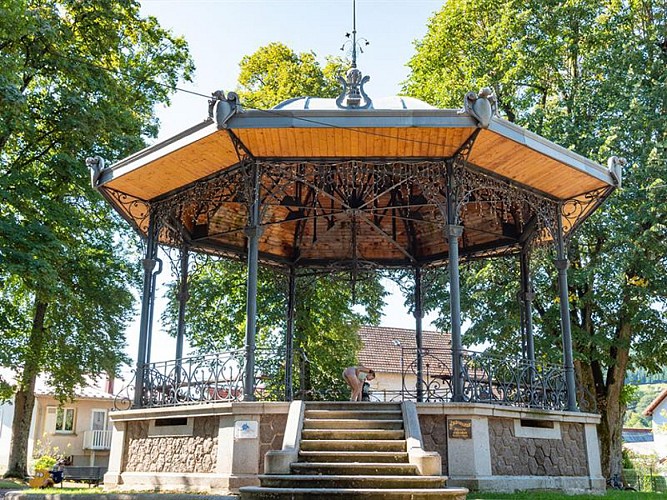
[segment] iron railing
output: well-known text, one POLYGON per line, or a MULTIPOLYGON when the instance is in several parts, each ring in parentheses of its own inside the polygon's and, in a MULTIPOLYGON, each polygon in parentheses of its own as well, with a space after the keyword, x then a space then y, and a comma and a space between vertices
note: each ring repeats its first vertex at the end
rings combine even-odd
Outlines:
MULTIPOLYGON (((463 388, 462 401, 466 402, 489 403, 520 407, 562 410, 567 407, 567 393, 563 366, 542 362, 533 362, 520 358, 505 358, 481 352, 463 350, 460 356, 462 384, 463 388)), ((422 400, 426 402, 449 402, 453 400, 452 365, 452 350, 422 349, 422 400)), ((401 399, 417 399, 417 378, 418 374, 417 349, 403 348, 401 356, 402 388, 401 399)))
MULTIPOLYGON (((567 395, 564 370, 561 366, 542 362, 532 362, 519 358, 505 358, 481 352, 463 350, 460 355, 463 394, 460 399, 464 402, 497 404, 520 407, 560 410, 567 409, 567 395)), ((144 369, 144 381, 140 403, 141 407, 154 407, 249 400, 245 394, 243 380, 245 365, 245 350, 235 350, 149 364, 144 369)), ((418 398, 417 382, 419 374, 417 349, 401 348, 401 386, 374 391, 370 396, 373 401, 399 401, 450 402, 454 400, 451 365, 453 359, 451 350, 421 349, 421 398, 418 398)), ((293 377, 295 388, 286 393, 284 352, 257 349, 255 353, 255 371, 254 400, 267 401, 285 401, 287 394, 294 394, 295 399, 324 400, 340 399, 345 393, 334 387, 322 390, 305 387, 298 375, 293 377)), ((114 405, 116 409, 128 409, 133 406, 135 383, 133 379, 116 397, 114 405)), ((303 354, 295 350, 294 360, 295 370, 305 373, 305 366, 314 371, 314 367, 303 354)), ((587 399, 579 385, 578 401, 588 409, 595 404, 581 402, 587 399)))

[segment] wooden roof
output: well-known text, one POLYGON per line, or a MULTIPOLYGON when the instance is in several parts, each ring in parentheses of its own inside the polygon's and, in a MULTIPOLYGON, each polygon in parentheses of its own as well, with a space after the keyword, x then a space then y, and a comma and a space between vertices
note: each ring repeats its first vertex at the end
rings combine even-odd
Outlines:
MULTIPOLYGON (((421 109, 369 110, 254 110, 234 112, 216 120, 211 119, 106 168, 100 174, 96 185, 115 208, 139 230, 146 234, 148 207, 174 200, 179 212, 176 229, 198 250, 227 255, 245 255, 246 240, 244 230, 247 223, 247 175, 243 172, 249 161, 262 163, 262 214, 261 259, 278 264, 321 266, 332 262, 394 266, 438 263, 448 258, 442 210, 429 192, 426 170, 436 186, 445 175, 446 161, 461 157, 479 179, 535 195, 541 199, 570 204, 569 215, 562 220, 566 232, 585 219, 612 190, 616 181, 607 169, 504 120, 494 117, 488 127, 481 130, 473 116, 454 110, 421 109), (407 179, 406 168, 422 178, 419 182, 407 179), (335 176, 325 187, 322 176, 335 176), (400 170, 399 177, 391 173, 400 170)), ((465 227, 461 256, 492 253, 515 247, 532 213, 517 200, 503 204, 487 194, 498 186, 479 191, 464 205, 461 224, 465 227)), ((174 228, 160 236, 163 243, 174 244, 174 228)))

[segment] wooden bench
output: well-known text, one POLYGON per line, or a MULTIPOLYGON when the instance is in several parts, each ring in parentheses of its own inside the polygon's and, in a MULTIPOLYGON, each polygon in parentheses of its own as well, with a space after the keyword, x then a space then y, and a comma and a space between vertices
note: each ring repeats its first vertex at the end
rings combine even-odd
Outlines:
POLYGON ((88 483, 90 485, 94 484, 99 487, 99 483, 102 481, 106 468, 99 466, 65 466, 63 469, 63 481, 79 481, 88 483))

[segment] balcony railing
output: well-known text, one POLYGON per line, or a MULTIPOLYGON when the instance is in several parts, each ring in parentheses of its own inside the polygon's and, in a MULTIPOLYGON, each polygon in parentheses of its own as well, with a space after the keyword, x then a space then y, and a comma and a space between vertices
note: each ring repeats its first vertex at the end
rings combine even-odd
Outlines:
POLYGON ((98 451, 103 450, 110 450, 111 446, 111 440, 112 430, 90 430, 84 432, 83 441, 83 448, 85 449, 98 451))
MULTIPOLYGON (((485 403, 563 411, 567 406, 567 395, 564 370, 560 365, 529 361, 518 358, 504 358, 464 349, 460 355, 462 398, 464 402, 485 403)), ((141 403, 142 408, 207 403, 241 401, 245 399, 243 381, 245 362, 245 350, 236 350, 150 364, 145 367, 141 403)), ((401 348, 401 386, 373 393, 370 400, 383 401, 419 400, 426 402, 449 402, 453 400, 452 366, 452 350, 422 349, 421 391, 417 391, 418 367, 418 350, 401 348)), ((260 401, 282 401, 285 396, 285 376, 284 353, 257 349, 255 355, 255 376, 254 398, 260 401)), ((341 391, 319 390, 301 386, 292 392, 300 399, 332 400, 341 397, 341 391)), ((135 384, 133 379, 116 397, 115 409, 128 409, 133 405, 135 384)), ((315 368, 304 355, 295 352, 295 369, 312 372, 315 368)), ((595 411, 590 398, 585 398, 580 386, 577 399, 587 411, 595 411)))

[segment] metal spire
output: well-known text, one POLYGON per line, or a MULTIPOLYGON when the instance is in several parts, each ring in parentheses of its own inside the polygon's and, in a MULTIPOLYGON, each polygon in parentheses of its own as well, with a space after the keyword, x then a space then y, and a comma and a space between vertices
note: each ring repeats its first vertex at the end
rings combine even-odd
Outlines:
MULTIPOLYGON (((356 0, 353 0, 353 22, 352 39, 345 42, 341 47, 341 51, 344 51, 347 44, 351 42, 351 57, 352 61, 351 68, 347 71, 345 79, 340 76, 336 77, 343 87, 343 91, 336 100, 337 107, 344 109, 347 108, 364 109, 372 107, 372 101, 366 94, 362 86, 371 79, 369 76, 363 76, 361 72, 357 67, 357 49, 363 54, 361 43, 367 46, 370 43, 364 38, 357 40, 356 21, 356 0)), ((346 33, 346 37, 350 39, 350 33, 346 33)))

